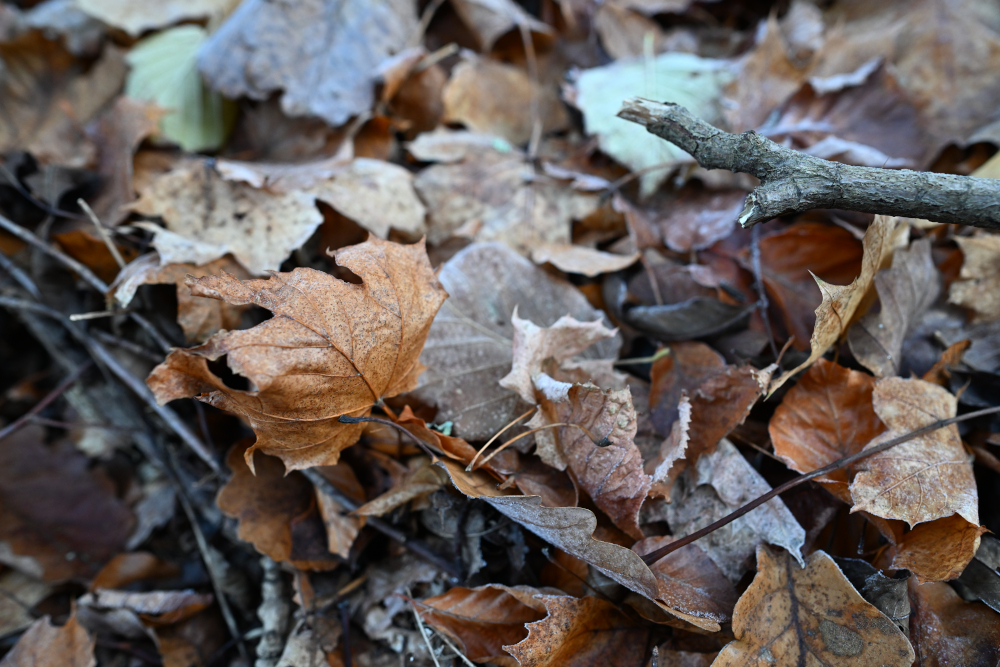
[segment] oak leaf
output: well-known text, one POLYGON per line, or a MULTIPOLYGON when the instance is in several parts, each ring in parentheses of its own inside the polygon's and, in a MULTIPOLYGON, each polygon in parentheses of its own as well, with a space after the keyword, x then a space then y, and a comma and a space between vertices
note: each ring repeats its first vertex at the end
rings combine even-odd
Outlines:
POLYGON ((919 583, 950 580, 958 578, 975 555, 980 545, 980 537, 987 529, 969 522, 957 514, 921 524, 906 534, 896 546, 892 566, 896 569, 906 569, 913 573, 919 583))
POLYGON ((733 667, 764 664, 811 665, 848 665, 857 664, 908 667, 914 659, 913 648, 892 621, 863 599, 826 553, 817 551, 810 555, 804 567, 798 565, 788 553, 761 546, 757 551, 758 573, 736 606, 732 628, 737 640, 725 646, 713 664, 717 667, 733 667))
MULTIPOLYGON (((956 514, 979 526, 978 499, 971 464, 960 439, 957 426, 951 425, 931 432, 861 461, 850 489, 855 504, 851 512, 862 510, 881 517, 907 521, 911 526, 956 514)), ((872 440, 866 447, 870 447, 943 419, 956 416, 957 399, 943 388, 918 379, 884 378, 877 383, 873 392, 873 403, 876 413, 889 430, 872 440)))
POLYGON ((236 304, 254 304, 271 310, 275 317, 249 330, 219 333, 200 347, 174 351, 151 374, 147 381, 161 403, 190 396, 245 417, 259 438, 245 455, 249 465, 256 448, 282 459, 289 470, 337 463, 340 451, 358 441, 362 425, 339 423, 340 415, 366 416, 376 402, 414 388, 423 366, 418 359, 433 318, 446 296, 431 268, 422 243, 405 246, 371 237, 364 243, 335 251, 336 261, 362 278, 362 285, 350 284, 308 267, 274 275, 268 280, 240 281, 229 275, 206 277, 191 281, 192 293, 236 304), (250 391, 229 388, 207 365, 226 354, 230 368, 250 381, 250 391))
POLYGON ((95 641, 89 637, 86 631, 79 623, 73 614, 62 628, 54 626, 51 622, 50 617, 46 615, 36 621, 20 638, 0 664, 4 667, 96 667, 97 663, 94 653, 95 641))

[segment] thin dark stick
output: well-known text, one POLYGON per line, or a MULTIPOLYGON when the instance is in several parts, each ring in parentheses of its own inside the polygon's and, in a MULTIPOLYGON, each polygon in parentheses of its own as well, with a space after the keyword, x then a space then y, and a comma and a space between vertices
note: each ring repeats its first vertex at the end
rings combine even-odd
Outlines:
POLYGON ((352 659, 350 637, 349 631, 350 629, 350 616, 349 601, 345 600, 339 604, 339 609, 343 635, 343 662, 346 667, 352 667, 352 659))
POLYGON ((390 420, 378 417, 368 416, 353 417, 348 415, 341 415, 338 420, 340 423, 351 424, 370 422, 386 425, 398 430, 408 436, 422 449, 430 456, 436 460, 438 454, 444 455, 437 447, 419 438, 402 426, 390 420))
POLYGON ((0 441, 21 428, 39 414, 72 386, 93 363, 89 361, 77 367, 54 389, 27 412, 16 420, 0 430, 0 441))
POLYGON ((20 268, 8 257, 4 254, 0 252, 0 267, 9 273, 11 277, 37 300, 41 300, 41 295, 36 285, 24 271, 20 268))
POLYGON ((1000 406, 984 409, 947 419, 936 421, 924 427, 835 461, 811 472, 799 476, 775 488, 713 523, 648 554, 641 557, 648 566, 667 555, 707 535, 741 517, 777 496, 801 484, 841 468, 849 466, 861 460, 880 453, 925 434, 953 424, 988 415, 1000 413, 1000 406))

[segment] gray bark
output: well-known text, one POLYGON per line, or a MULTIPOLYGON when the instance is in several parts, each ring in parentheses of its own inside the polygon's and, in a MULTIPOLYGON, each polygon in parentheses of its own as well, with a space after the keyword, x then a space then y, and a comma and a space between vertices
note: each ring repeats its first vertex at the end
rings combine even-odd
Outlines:
POLYGON ((924 219, 944 223, 953 223, 1000 230, 1000 180, 905 170, 896 170, 846 165, 807 155, 780 145, 750 130, 738 135, 725 132, 693 116, 683 106, 633 98, 625 101, 619 117, 645 126, 649 132, 673 143, 693 156, 702 167, 748 173, 760 178, 761 184, 748 195, 739 221, 744 228, 784 215, 815 209, 830 208, 924 219))

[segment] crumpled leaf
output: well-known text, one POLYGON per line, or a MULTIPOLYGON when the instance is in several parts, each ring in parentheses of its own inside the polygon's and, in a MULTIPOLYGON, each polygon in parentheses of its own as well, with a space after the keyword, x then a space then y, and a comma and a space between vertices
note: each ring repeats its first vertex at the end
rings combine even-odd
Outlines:
POLYGON ((533 132, 533 117, 525 110, 537 103, 543 133, 567 129, 569 118, 555 88, 534 82, 523 69, 486 58, 472 56, 466 58, 455 67, 443 92, 444 122, 462 124, 474 132, 502 137, 517 145, 527 144, 533 132))
POLYGON ((50 617, 46 615, 39 619, 23 634, 15 645, 0 663, 5 667, 96 667, 97 663, 94 653, 95 641, 89 637, 86 631, 79 623, 75 615, 71 615, 65 625, 57 627, 52 624, 50 617))
POLYGON ((985 234, 972 237, 955 237, 964 257, 958 280, 952 283, 949 294, 949 302, 971 309, 975 314, 975 321, 979 322, 997 319, 1000 315, 1000 251, 1000 236, 985 234))
POLYGON ((906 638, 890 620, 860 596, 826 552, 817 551, 810 555, 805 565, 796 565, 789 554, 761 546, 757 551, 758 572, 750 586, 736 605, 732 629, 737 639, 726 646, 713 664, 719 667, 768 664, 876 665, 910 667, 915 653, 906 638))
POLYGON ((424 622, 454 640, 466 657, 473 661, 517 665, 503 649, 504 645, 514 645, 529 635, 525 624, 543 619, 547 613, 544 603, 536 599, 538 590, 525 586, 510 587, 497 584, 488 584, 477 588, 455 587, 443 594, 418 601, 417 607, 424 622))
POLYGON ((137 3, 130 0, 75 0, 76 6, 83 11, 107 24, 121 29, 135 37, 148 30, 166 27, 187 19, 219 18, 237 3, 232 0, 168 0, 155 3, 137 3))
POLYGON ((230 253, 252 274, 259 275, 278 268, 285 259, 308 239, 324 219, 315 205, 313 196, 301 191, 275 194, 241 183, 225 181, 209 162, 194 159, 185 161, 170 171, 158 177, 147 188, 140 188, 140 196, 131 209, 143 215, 163 217, 166 229, 145 222, 137 225, 155 233, 153 242, 164 264, 206 264, 230 253))
POLYGON ((851 351, 859 362, 879 377, 904 374, 903 361, 903 345, 911 329, 936 300, 940 291, 940 277, 932 260, 929 240, 923 238, 913 243, 910 248, 897 250, 894 255, 892 268, 879 271, 874 280, 879 297, 880 312, 866 314, 849 329, 848 336, 851 351))
POLYGON ((245 454, 250 466, 255 449, 280 457, 289 470, 336 463, 340 452, 360 438, 361 424, 340 424, 340 415, 366 416, 376 402, 414 388, 424 367, 418 360, 434 315, 447 295, 433 274, 422 243, 405 246, 371 237, 364 243, 338 250, 334 255, 338 264, 349 269, 362 279, 362 285, 350 284, 309 268, 298 268, 290 273, 276 273, 268 280, 240 281, 228 275, 206 277, 191 281, 192 294, 269 308, 276 316, 252 329, 217 334, 201 347, 173 351, 146 379, 161 403, 193 395, 214 406, 237 413, 250 423, 259 439, 245 454), (251 391, 232 389, 210 371, 207 362, 226 355, 231 369, 251 381, 251 391))
POLYGON ((966 602, 947 584, 940 582, 920 584, 911 579, 910 588, 910 598, 912 607, 911 638, 921 667, 947 667, 951 665, 995 665, 1000 659, 1000 627, 996 613, 985 605, 977 602, 966 602))
POLYGON ((921 524, 906 534, 896 546, 892 568, 910 570, 920 583, 951 580, 959 577, 976 554, 980 544, 980 537, 988 529, 970 523, 960 516, 953 515, 948 517, 921 524))
POLYGON ((864 236, 860 273, 854 281, 845 286, 831 284, 816 277, 816 282, 822 294, 822 302, 815 311, 815 322, 810 341, 811 352, 808 358, 794 369, 787 371, 774 381, 768 390, 770 394, 784 384, 788 379, 820 358, 830 346, 846 334, 849 326, 865 299, 879 270, 892 254, 897 223, 895 218, 880 215, 875 217, 864 236))
POLYGON ((544 619, 528 624, 529 636, 517 644, 503 648, 516 658, 520 667, 552 667, 568 665, 592 665, 613 664, 617 667, 643 667, 649 628, 638 623, 612 603, 596 597, 577 598, 560 596, 540 595, 534 598, 543 603, 548 614, 544 619))
POLYGON ((211 87, 230 99, 245 96, 262 101, 280 89, 282 110, 289 116, 317 116, 338 127, 353 116, 369 111, 373 105, 376 68, 388 56, 405 48, 417 31, 416 3, 410 0, 306 0, 289 4, 255 0, 247 0, 240 5, 202 47, 198 61, 199 69, 211 87))
MULTIPOLYGON (((671 613, 705 630, 717 633, 721 628, 719 624, 729 622, 738 597, 731 583, 719 568, 697 544, 690 544, 671 553, 652 564, 650 568, 657 577, 658 589, 657 603, 671 613)), ((645 555, 673 541, 671 536, 645 538, 633 545, 633 550, 640 555, 645 555)))
POLYGON ((542 35, 549 35, 553 32, 548 25, 536 19, 513 0, 454 0, 451 5, 464 23, 471 29, 478 39, 480 51, 489 51, 499 37, 519 26, 524 26, 534 33, 542 35))
MULTIPOLYGON (((448 260, 439 270, 438 279, 450 296, 436 316, 420 359, 427 367, 414 394, 418 399, 438 406, 437 420, 453 422, 453 433, 468 440, 486 440, 529 407, 513 392, 499 386, 498 381, 511 370, 514 329, 512 318, 514 307, 518 306, 519 316, 541 326, 549 326, 566 314, 580 321, 592 321, 602 316, 571 283, 554 278, 503 244, 471 244, 448 260)), ((620 344, 620 336, 597 343, 580 355, 585 359, 616 359, 620 344)))
MULTIPOLYGON (((769 485, 728 440, 722 439, 714 452, 701 457, 696 465, 681 475, 671 489, 671 501, 665 508, 668 521, 676 536, 680 537, 691 533, 723 517, 771 489, 769 485)), ((748 569, 755 550, 763 541, 782 546, 798 557, 805 540, 805 532, 780 498, 774 498, 766 504, 699 540, 699 544, 733 583, 737 582, 748 569)))
POLYGON ((356 509, 354 513, 360 516, 382 516, 413 500, 427 495, 442 487, 448 480, 447 476, 440 468, 431 465, 428 459, 421 459, 422 464, 412 470, 390 489, 381 495, 356 509))
POLYGON ((166 112, 159 124, 162 136, 188 151, 205 151, 218 149, 226 138, 233 116, 232 109, 219 94, 206 88, 197 69, 198 52, 209 36, 206 30, 199 25, 186 24, 157 33, 138 42, 126 56, 130 69, 125 88, 127 95, 138 100, 154 102, 166 112))
POLYGON ((620 255, 593 249, 585 246, 566 244, 542 244, 531 251, 531 257, 534 262, 541 264, 547 262, 564 272, 584 275, 590 277, 594 277, 603 273, 611 273, 624 269, 633 264, 640 258, 639 252, 628 255, 620 255))
MULTIPOLYGON (((971 462, 962 445, 957 426, 951 425, 916 438, 863 460, 857 464, 858 472, 849 488, 855 504, 851 512, 863 510, 881 517, 907 521, 911 526, 956 514, 979 526, 978 500, 971 462)), ((876 413, 889 429, 869 443, 866 448, 905 434, 939 420, 956 416, 957 399, 942 387, 917 379, 885 378, 876 383, 873 395, 873 404, 876 413)))

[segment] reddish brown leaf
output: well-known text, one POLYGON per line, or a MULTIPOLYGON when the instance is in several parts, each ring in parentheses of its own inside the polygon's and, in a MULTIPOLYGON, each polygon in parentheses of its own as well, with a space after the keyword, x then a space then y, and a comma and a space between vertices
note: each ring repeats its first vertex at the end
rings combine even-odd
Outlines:
POLYGON ((954 515, 922 524, 905 534, 896 547, 892 568, 910 570, 920 583, 942 581, 958 578, 974 556, 980 545, 980 537, 988 529, 970 523, 959 515, 954 515))
POLYGON ((220 299, 235 304, 253 304, 270 309, 276 317, 248 330, 216 334, 204 346, 174 351, 146 380, 161 403, 193 395, 212 405, 241 415, 250 422, 259 439, 246 453, 249 466, 255 449, 280 457, 289 470, 336 463, 340 451, 358 440, 362 426, 339 423, 340 415, 367 415, 375 402, 414 388, 423 366, 417 361, 433 318, 446 296, 429 265, 423 243, 405 246, 371 237, 367 242, 336 251, 337 262, 362 278, 363 285, 347 283, 306 267, 266 280, 240 281, 229 275, 211 276, 192 281, 192 294, 220 299), (252 382, 252 391, 233 390, 209 370, 207 362, 226 355, 230 368, 252 382))
POLYGON ((934 583, 918 584, 911 579, 910 587, 911 619, 911 636, 921 667, 949 667, 953 665, 995 666, 1000 660, 1000 617, 983 603, 963 601, 951 587, 944 583, 934 583))
POLYGON ((49 616, 44 616, 36 621, 21 637, 13 648, 0 663, 4 667, 95 667, 97 662, 94 656, 95 643, 73 615, 63 627, 55 627, 51 622, 49 616))
POLYGON ((100 588, 107 589, 124 588, 130 584, 138 581, 175 576, 180 572, 176 566, 162 560, 147 552, 132 552, 117 555, 96 575, 91 583, 91 591, 100 588))

